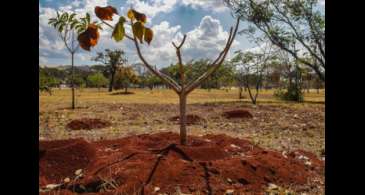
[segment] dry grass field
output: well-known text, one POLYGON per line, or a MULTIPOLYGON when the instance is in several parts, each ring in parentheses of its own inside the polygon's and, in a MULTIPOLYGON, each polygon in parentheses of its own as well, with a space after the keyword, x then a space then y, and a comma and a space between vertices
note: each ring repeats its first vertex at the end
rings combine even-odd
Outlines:
MULTIPOLYGON (((253 106, 245 93, 246 99, 238 100, 238 91, 234 89, 230 90, 209 90, 198 89, 188 96, 188 113, 198 115, 207 120, 201 124, 189 125, 188 130, 190 135, 200 135, 212 133, 224 133, 236 137, 244 137, 250 139, 259 145, 275 149, 304 149, 316 153, 319 157, 324 149, 324 90, 317 94, 316 90, 312 90, 309 94, 305 92, 305 103, 295 103, 280 101, 272 96, 273 90, 264 90, 260 93, 257 106, 253 106), (227 119, 222 116, 223 111, 243 108, 249 110, 253 115, 254 119, 227 119)), ((139 89, 130 89, 134 94, 125 95, 106 92, 106 89, 84 89, 77 91, 76 102, 78 109, 74 110, 69 109, 70 105, 70 89, 54 90, 52 97, 45 93, 40 94, 39 134, 41 139, 51 140, 56 139, 66 139, 76 137, 84 137, 90 140, 111 139, 137 134, 169 131, 178 132, 179 126, 175 123, 168 120, 170 117, 178 115, 178 97, 172 90, 162 89, 147 90, 139 89), (69 131, 65 125, 72 120, 81 118, 97 118, 104 119, 113 123, 110 127, 92 130, 69 131)))
MULTIPOLYGON (((234 137, 250 140, 254 145, 270 150, 276 150, 284 153, 297 150, 302 150, 312 152, 319 158, 324 159, 325 139, 325 116, 324 91, 311 90, 310 93, 305 93, 304 103, 284 102, 273 97, 273 90, 262 90, 258 99, 258 103, 255 107, 248 98, 248 94, 244 93, 245 99, 238 100, 238 90, 209 90, 198 89, 188 96, 187 113, 197 115, 204 120, 188 126, 188 134, 200 137, 209 134, 224 134, 234 137), (229 119, 223 116, 224 111, 244 109, 249 111, 253 117, 249 118, 229 119)), ((40 140, 55 140, 77 138, 83 138, 90 141, 109 140, 142 134, 148 134, 170 132, 179 132, 179 125, 174 121, 170 121, 171 117, 178 116, 178 97, 172 90, 162 89, 155 89, 151 91, 147 89, 130 89, 133 94, 124 95, 118 91, 110 93, 103 89, 87 89, 77 90, 76 97, 77 110, 70 109, 71 91, 67 89, 55 89, 52 96, 46 93, 40 93, 39 100, 39 134, 40 140), (86 130, 71 130, 68 125, 71 121, 84 118, 100 119, 111 123, 108 127, 86 130)), ((324 174, 321 174, 316 183, 309 183, 298 187, 288 187, 301 194, 324 194, 324 174)))

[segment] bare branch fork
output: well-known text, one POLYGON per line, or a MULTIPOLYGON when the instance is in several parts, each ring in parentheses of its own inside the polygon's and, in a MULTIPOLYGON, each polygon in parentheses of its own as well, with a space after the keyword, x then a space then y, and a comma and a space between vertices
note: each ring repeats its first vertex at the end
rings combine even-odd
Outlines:
MULTIPOLYGON (((238 28, 240 19, 238 16, 235 27, 231 27, 228 39, 224 48, 219 54, 217 58, 213 62, 209 64, 209 68, 206 72, 196 79, 188 84, 186 84, 185 79, 185 72, 181 55, 181 48, 184 44, 187 36, 185 34, 179 45, 173 42, 172 43, 175 49, 178 60, 179 71, 180 75, 180 83, 177 82, 169 76, 160 72, 160 71, 156 69, 149 63, 146 60, 143 56, 137 39, 133 32, 133 36, 129 36, 125 34, 126 37, 134 42, 138 55, 141 60, 145 66, 149 70, 153 73, 163 81, 177 93, 179 97, 180 113, 180 144, 185 145, 187 141, 186 122, 186 110, 187 98, 188 94, 196 88, 211 75, 216 71, 223 62, 232 44, 237 33, 238 28)), ((103 20, 103 23, 112 28, 114 27, 103 20)), ((131 19, 131 26, 133 26, 133 22, 131 19)))

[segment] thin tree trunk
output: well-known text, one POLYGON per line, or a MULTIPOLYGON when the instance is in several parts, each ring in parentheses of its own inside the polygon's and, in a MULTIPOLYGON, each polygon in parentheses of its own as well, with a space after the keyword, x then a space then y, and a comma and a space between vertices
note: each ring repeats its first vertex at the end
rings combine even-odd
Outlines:
POLYGON ((71 80, 72 96, 72 109, 75 109, 75 95, 74 80, 74 53, 71 53, 71 57, 72 61, 71 66, 71 80))
POLYGON ((109 87, 108 91, 111 92, 112 92, 114 83, 114 79, 115 71, 112 71, 110 80, 109 87))
POLYGON ((129 92, 128 91, 128 86, 126 84, 125 89, 125 93, 129 92))
POLYGON ((242 90, 243 92, 241 85, 239 88, 239 99, 243 99, 242 96, 242 90))
POLYGON ((179 93, 180 113, 180 142, 182 145, 186 145, 187 136, 186 127, 186 105, 187 95, 183 93, 181 93, 180 95, 179 93))

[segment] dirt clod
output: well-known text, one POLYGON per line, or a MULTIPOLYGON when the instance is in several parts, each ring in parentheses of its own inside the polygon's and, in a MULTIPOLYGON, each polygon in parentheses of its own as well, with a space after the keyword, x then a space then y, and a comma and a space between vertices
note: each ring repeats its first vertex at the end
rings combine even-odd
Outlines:
MULTIPOLYGON (((186 124, 189 125, 203 123, 207 122, 205 121, 207 120, 197 115, 193 114, 188 114, 186 117, 186 124)), ((178 122, 176 123, 180 124, 180 116, 175 116, 170 118, 169 117, 169 121, 178 122)))
POLYGON ((79 119, 73 120, 66 125, 67 128, 73 130, 87 130, 104 128, 110 126, 111 124, 110 122, 105 120, 93 118, 81 118, 83 119, 79 119))
POLYGON ((232 111, 227 111, 223 113, 224 116, 229 119, 232 118, 251 118, 254 116, 247 110, 230 110, 232 111))

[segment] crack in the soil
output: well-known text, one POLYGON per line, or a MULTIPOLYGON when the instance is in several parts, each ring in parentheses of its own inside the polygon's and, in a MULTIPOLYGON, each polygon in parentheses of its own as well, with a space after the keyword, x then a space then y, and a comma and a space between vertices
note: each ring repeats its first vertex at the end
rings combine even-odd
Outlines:
POLYGON ((199 164, 201 165, 204 171, 204 178, 206 185, 207 191, 207 195, 212 195, 213 193, 212 194, 212 189, 210 183, 209 177, 210 177, 209 171, 206 163, 204 162, 200 162, 199 164))

